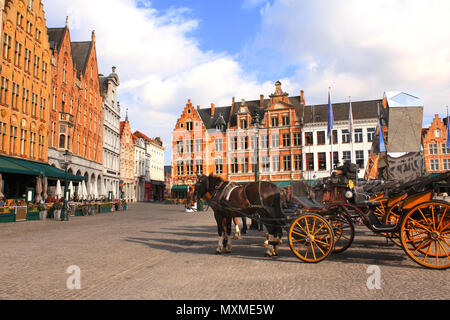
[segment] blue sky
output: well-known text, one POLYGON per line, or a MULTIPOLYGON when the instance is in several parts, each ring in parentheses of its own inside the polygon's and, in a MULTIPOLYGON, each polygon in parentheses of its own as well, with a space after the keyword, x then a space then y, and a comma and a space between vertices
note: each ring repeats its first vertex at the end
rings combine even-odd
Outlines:
POLYGON ((307 104, 326 104, 328 87, 332 86, 332 98, 334 102, 348 101, 350 95, 353 101, 382 98, 384 91, 406 91, 419 92, 425 105, 424 124, 429 123, 435 113, 445 116, 445 107, 450 102, 450 1, 432 0, 375 0, 369 1, 349 0, 96 0, 43 0, 49 27, 63 26, 67 14, 70 18, 71 40, 90 40, 91 30, 96 30, 100 73, 108 74, 114 64, 121 80, 119 91, 123 116, 128 108, 132 127, 152 137, 161 136, 166 145, 166 164, 171 162, 171 132, 188 99, 206 109, 212 103, 221 106, 231 105, 231 98, 251 100, 273 93, 275 81, 280 80, 284 90, 294 96, 304 89, 307 104))

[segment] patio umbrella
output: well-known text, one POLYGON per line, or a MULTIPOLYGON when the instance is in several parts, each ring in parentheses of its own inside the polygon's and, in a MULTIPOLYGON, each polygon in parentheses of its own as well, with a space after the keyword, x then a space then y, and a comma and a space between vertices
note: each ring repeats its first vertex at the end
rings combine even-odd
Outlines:
POLYGON ((35 200, 38 204, 42 199, 42 195, 41 197, 42 191, 42 182, 40 177, 37 177, 36 182, 36 196, 35 200))
POLYGON ((73 183, 74 182, 70 181, 69 188, 68 188, 70 193, 70 197, 71 199, 74 195, 74 188, 73 183))
POLYGON ((85 181, 83 181, 82 186, 82 195, 83 193, 82 199, 85 200, 87 199, 88 195, 88 194, 85 181))
POLYGON ((60 180, 57 180, 56 190, 55 195, 58 201, 62 196, 62 192, 60 180))
POLYGON ((44 202, 47 199, 48 195, 47 193, 48 189, 48 180, 46 176, 44 179, 44 183, 43 194, 44 202))
POLYGON ((99 197, 98 183, 94 183, 93 187, 93 191, 94 199, 98 199, 99 197))
POLYGON ((0 172, 0 199, 4 198, 4 195, 1 190, 2 190, 2 186, 3 182, 2 179, 2 175, 0 172))

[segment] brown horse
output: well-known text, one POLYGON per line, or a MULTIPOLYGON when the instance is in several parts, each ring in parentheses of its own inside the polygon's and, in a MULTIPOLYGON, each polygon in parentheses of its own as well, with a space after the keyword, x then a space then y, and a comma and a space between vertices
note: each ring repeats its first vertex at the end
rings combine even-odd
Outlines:
POLYGON ((228 182, 217 176, 211 174, 208 176, 203 175, 198 178, 198 182, 195 185, 194 196, 196 200, 204 199, 208 201, 214 212, 219 238, 216 253, 221 254, 225 248, 225 252, 230 253, 232 248, 231 241, 231 223, 233 218, 240 217, 250 217, 259 218, 266 227, 268 234, 268 249, 265 256, 274 256, 278 255, 278 250, 277 246, 281 243, 282 233, 282 228, 285 224, 285 217, 281 209, 281 200, 280 191, 277 186, 269 182, 256 182, 250 183, 244 186, 228 182))
MULTIPOLYGON (((239 225, 238 218, 234 216, 233 221, 235 225, 235 232, 233 238, 236 239, 240 239, 242 238, 242 234, 246 234, 248 229, 247 225, 247 221, 246 217, 242 217, 242 224, 243 222, 242 233, 239 227, 239 225)), ((194 188, 189 186, 189 190, 185 204, 185 208, 190 209, 194 207, 197 200, 195 199, 194 192, 194 188)), ((209 202, 210 198, 208 194, 204 196, 205 200, 209 202)))

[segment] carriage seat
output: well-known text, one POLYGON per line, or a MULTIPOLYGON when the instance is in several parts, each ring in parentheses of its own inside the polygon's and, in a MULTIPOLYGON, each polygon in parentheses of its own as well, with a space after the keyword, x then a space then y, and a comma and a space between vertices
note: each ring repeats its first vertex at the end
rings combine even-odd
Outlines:
POLYGON ((321 203, 310 197, 306 196, 293 196, 293 197, 295 200, 297 202, 302 206, 307 209, 320 209, 324 208, 324 205, 321 203))

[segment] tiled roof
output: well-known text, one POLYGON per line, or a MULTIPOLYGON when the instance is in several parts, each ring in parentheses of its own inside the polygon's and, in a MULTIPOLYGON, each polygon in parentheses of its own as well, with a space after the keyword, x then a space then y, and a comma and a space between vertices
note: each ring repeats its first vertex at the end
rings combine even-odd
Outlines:
POLYGON ((48 28, 47 31, 50 47, 52 49, 59 51, 60 48, 63 40, 66 28, 48 28))
POLYGON ((76 66, 76 68, 78 71, 78 76, 83 75, 84 75, 86 66, 89 56, 90 50, 92 45, 92 41, 86 41, 84 42, 71 42, 71 46, 73 62, 76 66))

